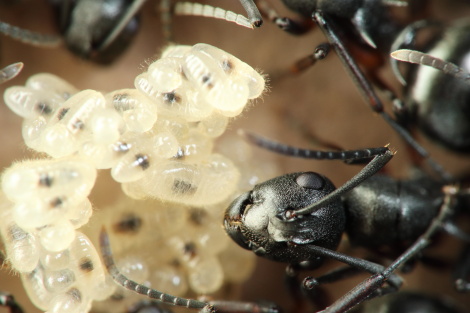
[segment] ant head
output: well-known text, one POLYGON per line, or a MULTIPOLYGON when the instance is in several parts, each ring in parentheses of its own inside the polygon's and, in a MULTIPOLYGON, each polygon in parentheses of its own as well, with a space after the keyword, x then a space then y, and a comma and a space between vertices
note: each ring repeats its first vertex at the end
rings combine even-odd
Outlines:
POLYGON ((330 193, 335 189, 334 185, 325 177, 319 174, 311 172, 300 172, 280 176, 255 186, 253 190, 242 195, 233 201, 226 211, 224 223, 226 230, 230 237, 242 247, 274 260, 292 263, 294 261, 304 261, 301 256, 295 254, 292 244, 313 244, 333 249, 337 246, 344 228, 345 219, 344 212, 340 199, 307 215, 295 216, 295 211, 316 202, 330 193))

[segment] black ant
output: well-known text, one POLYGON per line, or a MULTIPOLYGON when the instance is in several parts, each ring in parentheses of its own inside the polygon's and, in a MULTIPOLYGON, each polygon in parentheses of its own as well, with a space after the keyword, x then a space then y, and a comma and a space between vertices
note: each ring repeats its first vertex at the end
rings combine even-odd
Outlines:
MULTIPOLYGON (((317 151, 295 149, 252 136, 248 136, 253 140, 285 153, 317 158, 338 159, 350 161, 370 161, 358 174, 341 187, 335 190, 333 184, 325 177, 313 172, 287 174, 258 185, 253 190, 238 197, 226 211, 225 226, 228 233, 241 247, 252 250, 257 254, 277 261, 288 262, 299 268, 310 268, 317 267, 322 263, 324 258, 332 258, 360 270, 374 274, 329 307, 325 312, 345 312, 368 297, 382 294, 399 289, 403 280, 393 272, 415 257, 431 243, 431 237, 440 229, 453 229, 453 233, 468 240, 468 236, 455 228, 450 219, 455 213, 458 189, 448 186, 441 191, 442 184, 431 185, 434 189, 425 194, 413 194, 414 198, 403 195, 403 201, 415 209, 405 210, 397 206, 390 208, 403 217, 407 217, 410 211, 419 216, 419 220, 413 220, 403 223, 398 236, 383 229, 375 229, 377 233, 367 233, 367 226, 359 229, 351 226, 351 213, 357 214, 361 217, 368 218, 373 229, 379 219, 370 217, 368 211, 362 206, 366 200, 350 198, 347 193, 367 184, 372 184, 374 194, 366 197, 371 201, 377 198, 377 183, 386 192, 392 193, 396 181, 375 181, 383 179, 375 175, 394 155, 387 147, 359 150, 321 153, 317 151), (370 238, 382 238, 385 240, 372 243, 377 245, 413 243, 387 267, 370 261, 346 255, 335 251, 345 228, 354 237, 366 245, 370 242, 360 236, 366 235, 370 238)), ((235 303, 206 302, 172 296, 136 283, 121 274, 114 263, 107 233, 103 228, 100 237, 100 243, 104 264, 116 282, 128 289, 165 303, 201 310, 205 312, 251 312, 258 311, 275 313, 278 309, 268 305, 235 303)), ((346 268, 305 282, 306 286, 314 286, 323 281, 333 281, 341 279, 349 272, 346 268)), ((396 214, 389 216, 385 210, 372 217, 385 218, 385 225, 396 224, 397 220, 396 214)), ((416 192, 416 188, 421 181, 415 180, 415 184, 409 183, 406 192, 416 192)), ((390 201, 390 196, 384 202, 390 201)))
MULTIPOLYGON (((392 272, 414 259, 429 245, 434 234, 441 229, 466 241, 470 241, 470 236, 456 227, 451 220, 458 210, 461 193, 456 187, 445 186, 422 176, 405 180, 398 180, 377 173, 394 155, 387 147, 354 151, 326 152, 294 148, 246 132, 246 137, 257 145, 282 154, 313 159, 338 159, 350 162, 364 161, 374 157, 359 173, 338 189, 325 177, 313 172, 305 172, 286 174, 257 185, 250 191, 236 198, 226 210, 224 225, 229 236, 242 247, 271 260, 288 263, 295 269, 311 269, 319 267, 326 257, 350 265, 315 279, 310 277, 303 282, 308 290, 323 282, 332 282, 346 277, 353 268, 374 274, 327 308, 326 312, 345 312, 368 297, 380 295, 398 289, 402 280, 392 272), (387 248, 383 252, 395 254, 402 247, 409 247, 387 268, 363 259, 354 258, 335 251, 344 231, 353 244, 370 248, 376 252, 387 248)), ((460 285, 463 285, 469 272, 468 265, 461 265, 460 285)))

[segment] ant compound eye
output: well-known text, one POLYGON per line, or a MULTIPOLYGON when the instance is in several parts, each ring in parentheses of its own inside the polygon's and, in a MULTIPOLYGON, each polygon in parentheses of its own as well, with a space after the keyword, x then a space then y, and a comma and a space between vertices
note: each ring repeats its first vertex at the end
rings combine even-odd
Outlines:
POLYGON ((318 190, 323 188, 325 181, 323 177, 316 173, 312 172, 305 172, 307 173, 303 173, 296 178, 296 183, 301 187, 309 189, 314 189, 318 190))

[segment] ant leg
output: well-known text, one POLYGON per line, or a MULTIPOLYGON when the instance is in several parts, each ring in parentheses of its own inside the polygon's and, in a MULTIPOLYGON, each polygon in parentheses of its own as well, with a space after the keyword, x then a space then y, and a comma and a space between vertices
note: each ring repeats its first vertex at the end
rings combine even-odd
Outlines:
POLYGON ((1 21, 0 22, 0 33, 1 33, 14 39, 30 45, 40 46, 45 47, 55 47, 62 43, 62 40, 60 36, 44 34, 39 33, 20 28, 1 21))
POLYGON ((241 4, 244 8, 247 13, 249 21, 253 27, 259 27, 262 25, 263 21, 260 13, 257 6, 254 1, 255 0, 239 0, 241 4))
POLYGON ((214 307, 217 312, 224 313, 255 313, 253 312, 260 313, 278 313, 282 312, 282 309, 274 303, 267 301, 248 302, 232 301, 220 301, 217 300, 208 302, 214 307))
MULTIPOLYGON (((362 271, 355 267, 348 266, 335 269, 321 276, 315 278, 313 277, 306 277, 303 282, 303 288, 309 290, 313 290, 324 284, 336 282, 336 281, 355 276, 362 273, 362 271)), ((396 292, 400 287, 395 285, 391 285, 389 286, 382 286, 377 290, 367 297, 368 299, 384 295, 389 293, 396 292)), ((321 307, 326 307, 327 305, 326 303, 321 307)))
POLYGON ((21 71, 24 65, 22 62, 18 62, 7 66, 2 69, 0 69, 0 84, 4 83, 12 79, 18 75, 21 71))
POLYGON ((290 68, 290 72, 293 74, 299 74, 309 68, 316 64, 317 61, 322 60, 329 54, 330 48, 330 44, 326 43, 322 43, 316 47, 313 53, 299 60, 293 64, 290 68))
POLYGON ((309 276, 305 278, 303 282, 303 286, 308 289, 314 288, 321 284, 331 283, 354 276, 363 272, 359 269, 351 266, 342 266, 344 267, 339 267, 329 272, 318 277, 313 277, 309 276))
POLYGON ((399 124, 389 115, 384 111, 384 107, 380 99, 374 91, 371 85, 350 54, 337 35, 337 31, 333 20, 320 12, 315 12, 313 18, 322 30, 334 48, 341 61, 352 77, 366 101, 369 105, 376 113, 380 114, 385 121, 422 157, 426 160, 433 170, 447 181, 451 181, 451 177, 442 167, 442 166, 432 159, 428 152, 412 137, 408 130, 399 124))
POLYGON ((354 288, 327 308, 323 313, 342 313, 346 312, 353 307, 366 299, 377 290, 379 290, 384 283, 389 281, 394 275, 394 271, 413 258, 421 251, 430 244, 430 239, 437 231, 441 229, 444 222, 452 214, 452 203, 454 196, 458 193, 457 188, 448 186, 444 188, 445 197, 438 216, 434 218, 427 230, 415 241, 413 245, 409 248, 388 267, 383 271, 368 278, 354 288))
POLYGON ((332 301, 330 295, 325 289, 320 286, 320 283, 314 279, 310 281, 310 277, 306 277, 302 282, 301 286, 303 295, 307 298, 316 306, 320 308, 324 308, 332 301))
POLYGON ((126 11, 124 15, 121 17, 116 25, 113 29, 103 41, 101 45, 97 49, 98 51, 102 51, 109 47, 116 39, 120 35, 124 29, 134 17, 137 13, 142 7, 147 0, 134 0, 129 6, 126 11))
MULTIPOLYGON (((116 283, 127 289, 146 296, 157 301, 171 305, 185 307, 191 309, 199 309, 201 313, 230 313, 280 313, 280 308, 275 304, 268 302, 257 303, 232 301, 217 301, 205 302, 173 296, 145 286, 129 279, 121 273, 115 264, 113 257, 108 235, 103 226, 99 239, 102 257, 106 268, 116 283)), ((21 311, 12 313, 23 313, 21 311)))
MULTIPOLYGON (((303 245, 299 245, 291 242, 287 242, 288 245, 296 245, 296 249, 303 253, 307 253, 311 255, 329 258, 329 259, 333 259, 361 270, 368 272, 372 274, 378 274, 382 273, 386 271, 386 267, 382 265, 363 259, 355 257, 350 256, 343 253, 326 248, 314 245, 309 244, 303 245)), ((402 279, 398 275, 394 274, 388 278, 388 283, 393 287, 397 289, 402 285, 402 279)))
POLYGON ((13 295, 7 293, 1 292, 0 293, 0 306, 8 307, 10 311, 10 313, 22 313, 24 312, 20 305, 17 303, 13 296, 13 295))
POLYGON ((305 311, 306 307, 306 300, 308 299, 316 306, 322 308, 326 306, 329 302, 329 298, 328 293, 321 288, 314 288, 308 289, 303 287, 303 283, 299 280, 299 271, 305 268, 301 267, 294 264, 290 264, 286 267, 285 276, 285 284, 290 295, 292 300, 293 306, 290 310, 292 312, 301 312, 305 311))
POLYGON ((288 33, 294 35, 301 35, 306 33, 311 30, 314 25, 310 19, 302 18, 301 20, 297 21, 291 19, 286 17, 281 17, 272 6, 263 0, 255 0, 256 3, 262 15, 278 26, 279 28, 288 33))
POLYGON ((322 43, 315 48, 313 53, 306 56, 298 60, 287 69, 280 70, 279 72, 271 74, 271 80, 276 80, 281 79, 287 76, 298 75, 302 73, 311 67, 315 65, 317 61, 322 60, 328 56, 330 49, 330 43, 322 43))

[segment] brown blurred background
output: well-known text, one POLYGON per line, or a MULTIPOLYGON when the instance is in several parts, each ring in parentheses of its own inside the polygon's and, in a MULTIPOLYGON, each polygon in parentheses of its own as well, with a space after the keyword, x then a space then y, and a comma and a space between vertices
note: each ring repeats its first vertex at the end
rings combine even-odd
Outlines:
MULTIPOLYGON (((399 152, 387 167, 388 172, 397 177, 405 177, 410 161, 402 142, 386 123, 369 109, 333 52, 328 58, 301 75, 270 81, 269 88, 262 100, 257 102, 230 126, 232 131, 242 127, 292 145, 309 147, 309 143, 299 131, 299 125, 311 132, 346 149, 381 146, 388 144, 399 152)), ((133 87, 134 78, 144 70, 146 60, 155 59, 165 44, 162 38, 159 15, 156 10, 157 1, 149 0, 142 11, 142 26, 131 47, 112 65, 107 67, 99 66, 77 58, 63 47, 48 49, 25 45, 4 36, 0 37, 0 67, 19 61, 24 62, 25 68, 19 77, 0 87, 0 92, 10 85, 22 85, 28 77, 36 73, 49 72, 60 76, 80 89, 93 89, 104 91, 133 87)), ((318 29, 305 36, 297 37, 284 33, 266 21, 261 29, 249 30, 222 21, 197 17, 175 17, 173 22, 175 42, 183 44, 209 43, 227 51, 268 75, 284 70, 297 59, 306 55, 325 39, 318 29)), ((242 287, 241 298, 248 300, 265 299, 274 300, 289 310, 291 303, 283 285, 284 265, 261 260, 253 278, 242 287)), ((0 20, 24 28, 46 33, 57 33, 53 13, 46 1, 32 0, 21 0, 10 6, 0 5, 0 20)), ((2 170, 10 166, 12 162, 34 156, 24 145, 21 136, 21 118, 15 115, 2 103, 0 107, 0 166, 2 170)), ((296 160, 278 156, 256 149, 253 157, 277 160, 281 173, 299 170, 313 170, 327 175, 338 187, 357 172, 359 168, 344 165, 340 162, 296 160)), ((422 290, 450 296, 470 306, 469 295, 459 295, 452 291, 449 270, 438 271, 418 266, 412 274, 405 275, 406 283, 405 288, 422 290)), ((419 135, 419 140, 446 169, 455 174, 470 173, 470 162, 468 157, 452 154, 419 135)), ((12 292, 28 312, 38 312, 25 298, 18 277, 8 269, 3 269, 0 278, 0 290, 12 292)), ((466 5, 462 2, 442 0, 433 2, 433 11, 441 18, 452 19, 461 15, 466 5)), ((334 284, 328 289, 340 296, 365 277, 361 277, 334 284)), ((112 194, 101 188, 93 191, 92 202, 97 208, 111 201, 105 196, 112 194)), ((245 14, 237 1, 202 1, 214 5, 245 14)), ((439 253, 453 257, 459 244, 450 239, 449 244, 441 245, 439 253)), ((382 72, 384 77, 397 86, 388 69, 382 72)), ((291 14, 282 9, 281 1, 272 1, 283 14, 291 14)), ((100 179, 108 179, 107 174, 100 172, 100 179)), ((115 184, 109 183, 106 188, 120 188, 115 184)))

